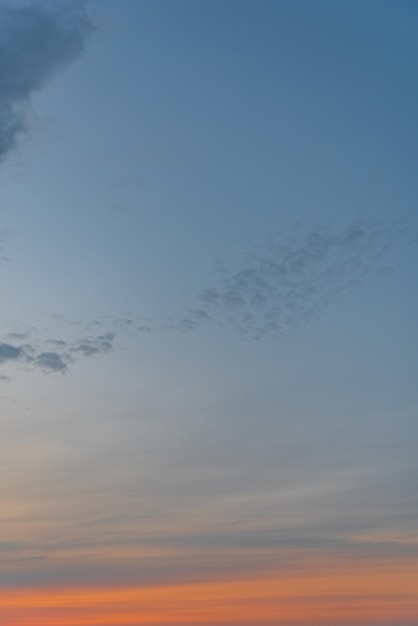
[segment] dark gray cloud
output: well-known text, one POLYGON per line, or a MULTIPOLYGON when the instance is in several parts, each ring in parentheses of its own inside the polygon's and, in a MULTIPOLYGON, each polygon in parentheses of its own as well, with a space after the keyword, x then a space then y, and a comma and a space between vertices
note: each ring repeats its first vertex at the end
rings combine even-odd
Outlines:
POLYGON ((20 8, 0 7, 0 161, 15 147, 18 137, 26 130, 25 109, 33 93, 41 89, 48 80, 82 52, 86 38, 92 31, 92 25, 84 11, 59 10, 49 11, 35 5, 20 8))
POLYGON ((0 364, 6 363, 10 361, 17 361, 25 357, 25 353, 22 346, 15 346, 11 344, 7 343, 0 342, 0 364))
POLYGON ((35 365, 45 372, 65 372, 67 369, 67 365, 62 356, 55 352, 43 352, 38 354, 34 361, 35 365))
POLYGON ((245 255, 235 268, 225 270, 219 284, 201 291, 194 306, 187 309, 182 317, 169 325, 185 332, 193 330, 209 319, 220 325, 232 327, 241 334, 256 338, 269 334, 281 334, 307 323, 312 317, 349 294, 354 292, 370 278, 384 270, 387 254, 400 239, 404 229, 401 223, 386 228, 377 222, 358 219, 339 229, 322 228, 308 230, 296 227, 291 233, 277 232, 268 237, 265 242, 245 255))

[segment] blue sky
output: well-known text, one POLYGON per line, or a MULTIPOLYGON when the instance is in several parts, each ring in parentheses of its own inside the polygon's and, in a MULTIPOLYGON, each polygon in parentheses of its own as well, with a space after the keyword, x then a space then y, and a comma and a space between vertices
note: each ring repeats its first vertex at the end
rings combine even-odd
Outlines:
POLYGON ((417 289, 417 38, 418 6, 410 1, 184 1, 91 0, 85 4, 7 2, 0 23, 0 205, 2 312, 0 323, 0 401, 2 477, 4 563, 0 567, 1 586, 145 581, 221 577, 227 572, 272 571, 267 547, 291 569, 303 550, 344 558, 403 558, 417 550, 417 289), (150 536, 155 555, 144 556, 146 566, 132 564, 128 549, 144 550, 150 536), (159 553, 178 550, 178 572, 159 553), (217 554, 218 570, 205 551, 217 554))

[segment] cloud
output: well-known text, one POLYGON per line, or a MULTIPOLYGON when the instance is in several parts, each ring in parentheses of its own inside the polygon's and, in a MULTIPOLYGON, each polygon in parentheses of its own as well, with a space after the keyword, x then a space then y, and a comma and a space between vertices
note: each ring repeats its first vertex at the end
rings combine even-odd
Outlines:
POLYGON ((0 364, 8 363, 6 362, 11 361, 17 361, 21 359, 25 356, 24 349, 20 346, 13 346, 12 344, 0 342, 0 364))
MULTIPOLYGON (((204 324, 213 323, 236 331, 241 335, 257 339, 267 335, 279 335, 306 324, 315 316, 361 287, 385 268, 389 252, 407 240, 403 223, 387 226, 371 221, 356 219, 342 228, 295 228, 288 232, 274 232, 263 243, 249 250, 234 267, 225 268, 218 284, 199 291, 193 306, 186 307, 177 319, 163 317, 160 328, 175 329, 185 333, 195 331, 204 324)), ((71 330, 69 338, 63 327, 80 328, 83 324, 55 316, 61 327, 56 336, 39 338, 24 329, 4 335, 0 347, 0 365, 5 367, 15 364, 40 370, 45 373, 66 373, 70 365, 78 360, 112 352, 117 337, 121 335, 134 336, 154 332, 152 321, 137 314, 127 313, 119 317, 100 316, 84 326, 84 331, 76 338, 71 330)), ((8 377, 8 372, 0 372, 2 376, 8 377)))
POLYGON ((64 340, 60 339, 49 339, 45 341, 47 344, 51 344, 61 348, 64 348, 67 344, 68 343, 64 340))
POLYGON ((115 333, 109 331, 105 334, 96 336, 95 338, 85 337, 79 340, 76 345, 69 348, 69 354, 80 353, 84 356, 89 357, 101 353, 105 353, 110 352, 113 348, 113 342, 115 338, 115 333))
MULTIPOLYGON (((12 343, 0 342, 0 365, 20 364, 28 368, 40 370, 44 373, 66 373, 70 364, 81 358, 91 357, 104 353, 108 353, 113 350, 113 344, 116 337, 115 333, 110 330, 99 335, 93 336, 83 336, 70 341, 59 339, 50 339, 21 343, 12 343), (53 345, 53 350, 47 349, 53 345)), ((31 333, 10 333, 5 337, 17 341, 28 337, 31 333)), ((8 375, 1 372, 0 380, 9 380, 8 375)))
POLYGON ((65 372, 67 369, 67 365, 63 359, 64 358, 55 352, 43 352, 38 354, 34 362, 35 365, 45 372, 65 372))
POLYGON ((83 51, 85 40, 94 28, 84 11, 74 12, 61 10, 48 11, 38 6, 34 5, 20 8, 0 8, 0 160, 4 159, 7 154, 15 147, 18 137, 26 130, 25 111, 32 94, 39 90, 56 74, 83 51))
POLYGON ((219 285, 203 289, 196 298, 195 306, 185 309, 183 316, 168 325, 185 332, 192 331, 209 319, 222 326, 232 327, 241 334, 255 338, 270 334, 276 335, 288 332, 292 328, 304 325, 314 316, 344 297, 356 291, 369 279, 384 269, 386 255, 400 239, 404 231, 402 224, 385 227, 377 222, 358 219, 339 229, 326 228, 306 230, 299 228, 288 233, 280 232, 273 233, 265 242, 246 254, 240 263, 234 268, 225 270, 219 285))

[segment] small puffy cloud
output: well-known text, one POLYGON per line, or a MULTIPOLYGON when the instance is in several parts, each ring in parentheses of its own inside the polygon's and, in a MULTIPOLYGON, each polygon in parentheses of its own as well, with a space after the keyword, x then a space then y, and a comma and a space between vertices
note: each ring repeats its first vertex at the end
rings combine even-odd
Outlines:
POLYGON ((7 343, 0 342, 0 364, 6 363, 10 361, 17 361, 25 357, 25 353, 22 346, 15 346, 11 344, 7 343))
POLYGON ((37 355, 33 362, 35 366, 39 368, 43 371, 48 373, 53 372, 58 372, 65 373, 67 369, 67 365, 64 360, 62 356, 55 352, 42 352, 37 355))

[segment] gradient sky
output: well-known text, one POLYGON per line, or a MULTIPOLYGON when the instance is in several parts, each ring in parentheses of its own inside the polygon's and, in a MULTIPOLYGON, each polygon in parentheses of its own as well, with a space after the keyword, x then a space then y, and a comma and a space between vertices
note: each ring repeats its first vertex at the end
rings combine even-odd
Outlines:
POLYGON ((0 623, 6 626, 134 626, 138 624, 353 626, 411 626, 418 623, 418 289, 418 175, 418 3, 405 0, 98 0, 34 4, 18 0, 3 2, 0 17, 0 272, 2 289, 0 335, 0 623))

